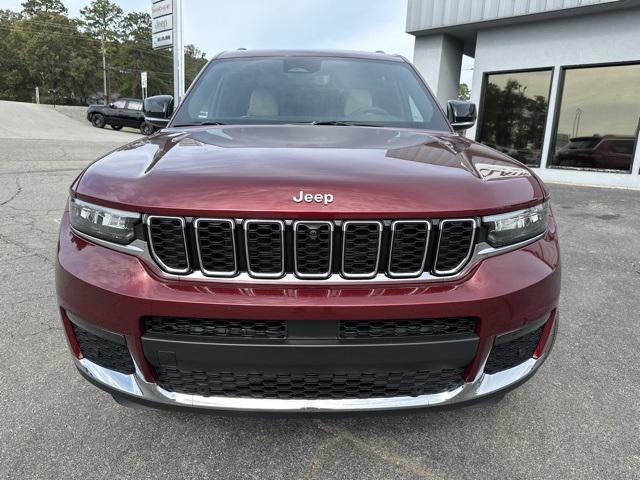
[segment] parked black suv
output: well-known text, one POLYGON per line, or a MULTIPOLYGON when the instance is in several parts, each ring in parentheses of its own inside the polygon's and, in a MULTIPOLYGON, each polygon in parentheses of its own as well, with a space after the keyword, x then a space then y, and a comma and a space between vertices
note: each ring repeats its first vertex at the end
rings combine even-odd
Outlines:
POLYGON ((108 124, 115 130, 120 130, 123 126, 138 128, 142 134, 149 135, 156 131, 155 127, 145 121, 143 110, 143 101, 140 99, 133 99, 121 98, 108 105, 92 105, 88 107, 87 114, 87 119, 91 122, 94 127, 101 128, 108 124))

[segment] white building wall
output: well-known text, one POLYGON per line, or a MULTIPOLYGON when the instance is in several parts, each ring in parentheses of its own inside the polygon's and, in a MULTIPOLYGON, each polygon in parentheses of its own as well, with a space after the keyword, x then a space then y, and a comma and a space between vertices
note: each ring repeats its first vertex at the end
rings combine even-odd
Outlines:
POLYGON ((616 2, 621 0, 409 0, 408 4, 407 25, 407 31, 411 32, 464 24, 496 20, 510 17, 537 14, 580 7, 616 2))
MULTIPOLYGON (((517 25, 480 30, 477 37, 472 94, 472 101, 480 105, 484 73, 548 67, 554 68, 546 131, 542 154, 542 166, 539 170, 541 177, 546 180, 598 185, 613 185, 640 188, 640 144, 636 150, 636 157, 631 174, 550 169, 543 168, 548 158, 557 101, 559 80, 562 66, 640 61, 640 9, 631 9, 594 15, 565 18, 551 21, 523 23, 517 25)), ((475 138, 476 127, 468 132, 469 138, 475 138)))
POLYGON ((446 110, 448 100, 457 98, 460 78, 463 48, 462 42, 448 36, 440 34, 427 36, 416 37, 415 42, 413 63, 419 70, 434 93, 442 107, 446 110))

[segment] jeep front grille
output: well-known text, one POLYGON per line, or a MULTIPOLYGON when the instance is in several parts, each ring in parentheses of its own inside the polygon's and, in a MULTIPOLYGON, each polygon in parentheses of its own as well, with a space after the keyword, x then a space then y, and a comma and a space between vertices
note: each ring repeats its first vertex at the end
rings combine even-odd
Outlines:
POLYGON ((426 273, 436 276, 449 276, 461 271, 470 260, 476 241, 477 224, 476 219, 352 221, 310 221, 254 220, 148 216, 146 220, 148 241, 153 258, 161 269, 169 273, 182 275, 199 272, 206 277, 234 277, 242 274, 259 279, 278 279, 290 275, 301 279, 318 280, 340 277, 348 280, 371 279, 375 277, 404 278, 417 278, 426 273))

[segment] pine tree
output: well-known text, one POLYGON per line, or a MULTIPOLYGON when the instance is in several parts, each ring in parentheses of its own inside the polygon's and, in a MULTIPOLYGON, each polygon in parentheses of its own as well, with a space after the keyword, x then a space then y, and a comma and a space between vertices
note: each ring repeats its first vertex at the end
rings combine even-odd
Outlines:
POLYGON ((107 45, 108 42, 114 42, 119 39, 120 27, 123 17, 123 10, 117 5, 109 0, 93 0, 88 6, 80 10, 85 29, 100 40, 103 69, 103 84, 105 99, 105 104, 110 103, 110 86, 108 80, 107 45))

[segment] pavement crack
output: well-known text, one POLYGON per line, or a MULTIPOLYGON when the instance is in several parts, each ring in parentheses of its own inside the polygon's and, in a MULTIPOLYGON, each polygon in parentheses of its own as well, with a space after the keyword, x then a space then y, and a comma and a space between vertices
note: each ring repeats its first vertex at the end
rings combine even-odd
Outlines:
POLYGON ((347 441, 359 449, 375 456, 391 464, 404 471, 415 475, 420 478, 430 480, 442 480, 445 478, 436 474, 421 464, 398 454, 390 450, 369 443, 359 438, 355 435, 348 431, 327 425, 321 420, 314 420, 317 426, 325 432, 347 441))
POLYGON ((8 199, 2 202, 0 202, 0 206, 3 206, 8 204, 17 198, 18 196, 22 191, 22 187, 19 181, 19 177, 15 179, 16 186, 16 190, 12 196, 8 199))
POLYGON ((42 260, 46 263, 53 265, 54 261, 47 256, 31 247, 23 243, 14 241, 8 238, 6 235, 0 234, 0 242, 17 247, 23 253, 32 255, 42 260))

